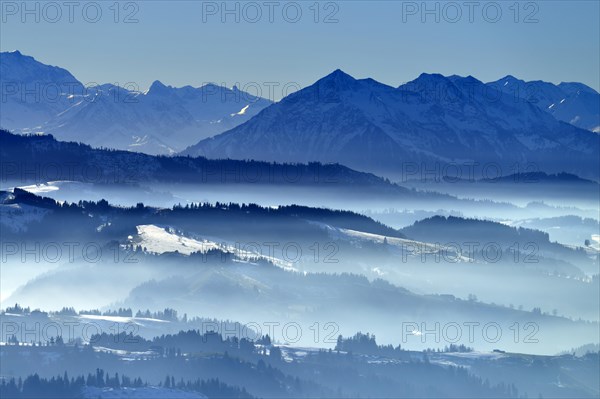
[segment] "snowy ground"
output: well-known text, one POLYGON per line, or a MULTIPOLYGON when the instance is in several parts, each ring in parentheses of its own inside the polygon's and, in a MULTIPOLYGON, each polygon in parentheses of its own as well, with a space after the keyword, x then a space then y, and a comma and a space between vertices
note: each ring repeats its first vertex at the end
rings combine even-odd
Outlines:
POLYGON ((54 182, 50 182, 25 186, 19 187, 19 188, 27 191, 34 194, 38 195, 42 195, 51 192, 59 190, 61 185, 69 182, 52 181, 54 182))
POLYGON ((215 243, 207 241, 200 241, 178 235, 170 230, 154 225, 139 225, 137 228, 138 236, 130 238, 131 243, 145 247, 147 251, 159 254, 171 252, 178 252, 185 255, 189 255, 195 252, 205 253, 210 250, 218 249, 221 247, 215 243))
MULTIPOLYGON (((405 239, 400 238, 388 237, 381 235, 354 230, 335 227, 321 223, 313 222, 322 228, 325 229, 332 238, 358 241, 369 241, 381 244, 385 241, 389 245, 402 252, 405 252, 411 255, 416 256, 423 254, 434 254, 444 250, 450 253, 455 253, 456 248, 448 247, 436 244, 405 239)), ((471 262, 472 259, 457 253, 455 259, 462 262, 471 262)))
POLYGON ((167 321, 159 319, 147 318, 130 317, 116 316, 94 315, 84 315, 86 314, 78 316, 82 319, 85 319, 99 321, 104 321, 113 323, 132 324, 130 323, 136 324, 142 326, 149 323, 170 323, 167 321))
POLYGON ((308 347, 300 347, 285 345, 277 345, 281 350, 283 359, 287 362, 297 361, 301 360, 309 354, 315 354, 324 348, 308 347))
POLYGON ((191 238, 177 233, 174 229, 167 227, 161 227, 154 225, 137 225, 137 235, 128 237, 130 244, 143 246, 149 252, 160 254, 171 252, 179 252, 180 254, 189 255, 195 252, 205 253, 210 250, 219 250, 232 253, 237 257, 244 260, 255 258, 267 260, 278 266, 288 270, 295 270, 290 263, 279 259, 243 249, 236 245, 226 241, 210 237, 206 239, 198 237, 191 238))
POLYGON ((113 355, 121 357, 125 361, 131 361, 150 358, 159 356, 157 352, 151 351, 131 351, 121 350, 109 348, 98 346, 94 346, 94 351, 99 352, 105 353, 109 353, 113 355))
POLYGON ((490 360, 494 359, 498 359, 509 356, 502 352, 488 352, 473 351, 469 352, 454 352, 442 353, 442 356, 446 357, 450 357, 466 359, 486 359, 490 360))
MULTIPOLYGON (((475 360, 497 360, 511 355, 503 352, 490 352, 472 351, 470 352, 434 352, 427 355, 431 363, 435 363, 444 366, 451 366, 456 367, 458 366, 467 367, 475 360)), ((283 358, 286 362, 301 361, 309 354, 316 354, 324 348, 308 347, 301 347, 286 345, 276 345, 281 349, 283 358)), ((392 357, 369 355, 360 355, 367 363, 378 364, 394 364, 403 363, 407 361, 392 357)), ((423 357, 423 352, 407 352, 410 356, 419 359, 423 357)), ((343 351, 339 353, 347 353, 343 351)))
POLYGON ((600 235, 592 235, 591 238, 591 242, 590 247, 596 250, 596 251, 600 252, 600 235))

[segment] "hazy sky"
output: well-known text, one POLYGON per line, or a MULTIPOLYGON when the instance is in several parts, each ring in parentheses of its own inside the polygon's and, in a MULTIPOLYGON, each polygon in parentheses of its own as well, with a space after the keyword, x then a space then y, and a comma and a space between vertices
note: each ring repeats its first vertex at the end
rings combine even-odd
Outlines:
POLYGON ((19 50, 43 62, 66 68, 84 83, 134 83, 143 91, 156 79, 174 86, 212 82, 231 86, 237 83, 255 93, 260 89, 264 97, 273 96, 278 100, 284 93, 282 87, 306 86, 339 67, 357 78, 369 77, 394 86, 416 78, 421 72, 438 72, 444 74, 472 75, 484 81, 496 80, 508 74, 527 80, 580 81, 598 90, 600 85, 600 14, 599 1, 471 2, 342 1, 316 3, 312 1, 286 2, 270 1, 244 2, 154 1, 120 2, 116 8, 114 1, 80 2, 27 2, 28 10, 24 10, 23 1, 1 1, 0 47, 2 51, 19 50), (269 95, 270 82, 277 82, 280 86, 269 95))

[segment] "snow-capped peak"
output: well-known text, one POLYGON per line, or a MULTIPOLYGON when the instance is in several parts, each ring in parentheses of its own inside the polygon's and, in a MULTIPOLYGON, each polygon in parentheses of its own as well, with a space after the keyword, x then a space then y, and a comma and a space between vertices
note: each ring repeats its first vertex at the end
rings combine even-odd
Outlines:
POLYGON ((158 80, 155 80, 151 85, 146 93, 147 94, 159 94, 168 93, 171 88, 173 87, 164 85, 163 83, 158 80))

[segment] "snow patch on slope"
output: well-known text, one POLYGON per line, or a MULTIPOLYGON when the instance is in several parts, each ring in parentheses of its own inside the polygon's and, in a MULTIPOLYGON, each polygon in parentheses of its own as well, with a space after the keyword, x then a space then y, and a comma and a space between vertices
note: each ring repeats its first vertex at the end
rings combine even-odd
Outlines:
POLYGON ((134 245, 140 245, 150 252, 160 254, 171 252, 176 252, 188 256, 195 252, 205 253, 211 250, 219 250, 231 253, 241 260, 261 259, 269 261, 278 266, 287 270, 295 270, 291 263, 280 259, 245 249, 236 244, 223 241, 217 242, 218 239, 204 239, 197 237, 192 238, 176 233, 174 229, 167 227, 161 227, 154 225, 136 225, 138 234, 134 237, 128 237, 129 242, 134 245))
POLYGON ((199 241, 178 235, 172 232, 166 228, 162 228, 155 225, 140 225, 136 227, 138 235, 137 237, 132 237, 132 243, 145 247, 147 251, 159 254, 171 252, 178 252, 185 255, 189 255, 196 252, 205 253, 210 250, 221 249, 216 243, 205 241, 199 241))
MULTIPOLYGON (((456 254, 456 248, 430 243, 401 238, 391 237, 370 233, 348 229, 340 228, 335 227, 321 223, 313 222, 325 229, 332 238, 359 241, 369 241, 380 244, 385 242, 393 248, 400 251, 415 256, 423 254, 434 254, 443 251, 454 254, 453 259, 462 262, 473 262, 470 258, 460 254, 456 254)), ((381 271, 374 270, 378 275, 381 271)))

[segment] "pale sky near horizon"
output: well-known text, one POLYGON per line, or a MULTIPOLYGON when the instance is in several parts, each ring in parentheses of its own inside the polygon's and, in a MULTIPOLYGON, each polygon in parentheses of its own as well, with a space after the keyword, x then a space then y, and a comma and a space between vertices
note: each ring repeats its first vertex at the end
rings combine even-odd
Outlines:
POLYGON ((600 90, 600 2, 596 0, 584 1, 471 1, 442 2, 402 1, 257 1, 253 2, 191 1, 64 1, 26 2, 1 0, 0 51, 18 50, 45 63, 66 68, 84 83, 133 83, 143 91, 156 79, 173 86, 199 86, 209 81, 231 87, 235 84, 252 92, 263 90, 263 98, 276 81, 272 96, 277 100, 290 90, 308 85, 339 67, 356 78, 370 77, 394 87, 411 80, 423 72, 474 76, 483 81, 495 80, 509 74, 525 80, 578 81, 600 90))

